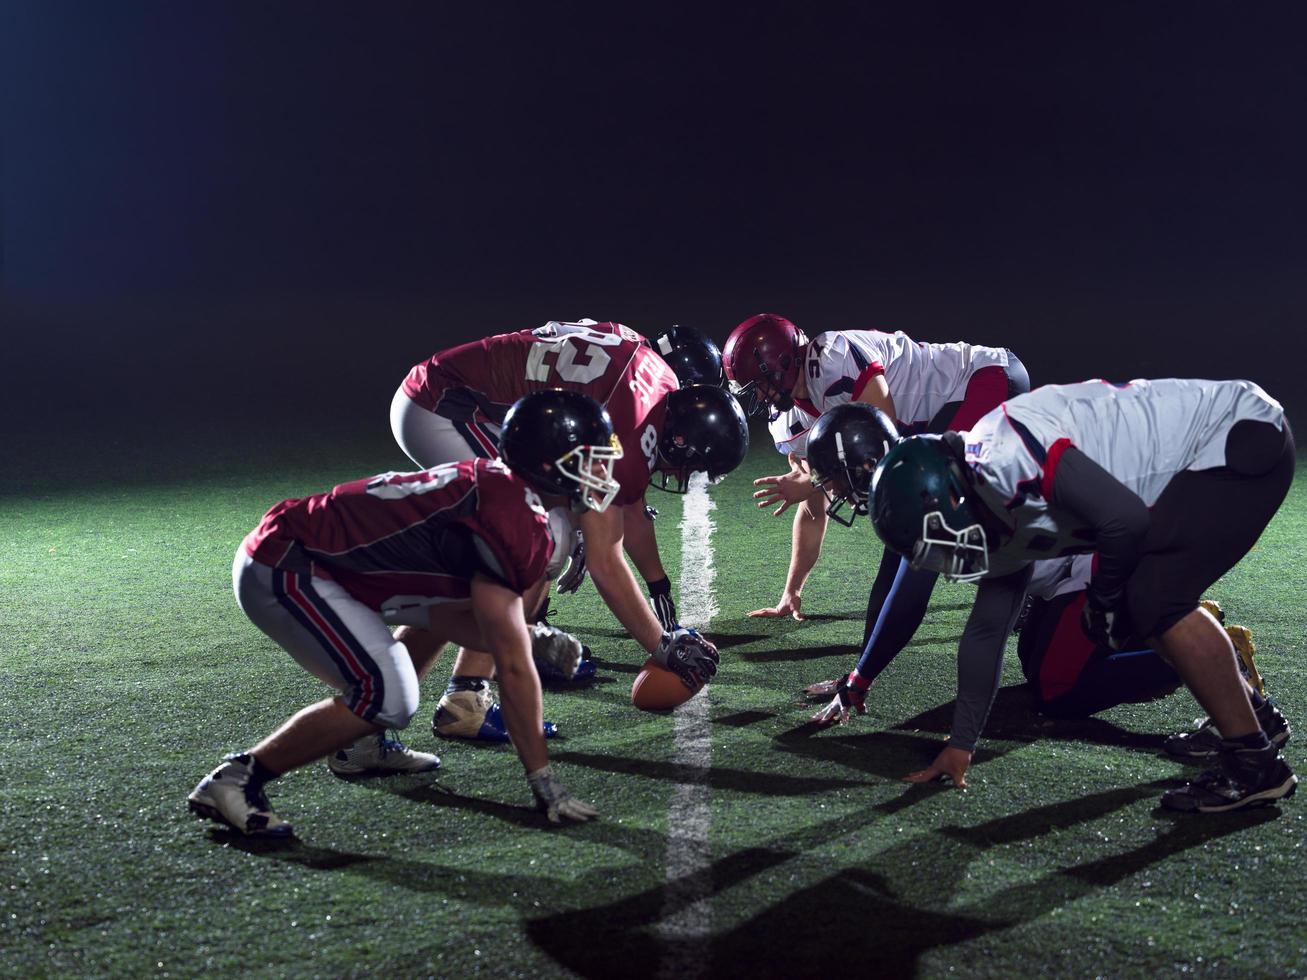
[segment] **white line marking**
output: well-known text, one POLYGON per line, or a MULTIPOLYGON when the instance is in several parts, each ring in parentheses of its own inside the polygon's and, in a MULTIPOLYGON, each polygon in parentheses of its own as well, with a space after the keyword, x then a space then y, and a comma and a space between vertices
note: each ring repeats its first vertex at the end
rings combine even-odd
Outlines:
MULTIPOLYGON (((712 933, 710 824, 711 816, 708 776, 712 761, 712 750, 707 687, 674 712, 675 764, 691 775, 675 785, 669 810, 665 871, 668 884, 658 932, 665 945, 658 975, 667 980, 687 980, 709 974, 708 944, 712 933)), ((719 611, 713 589, 715 571, 710 537, 715 526, 710 515, 715 506, 707 492, 707 476, 700 472, 693 476, 684 503, 681 527, 682 544, 678 615, 683 626, 706 629, 719 611)))

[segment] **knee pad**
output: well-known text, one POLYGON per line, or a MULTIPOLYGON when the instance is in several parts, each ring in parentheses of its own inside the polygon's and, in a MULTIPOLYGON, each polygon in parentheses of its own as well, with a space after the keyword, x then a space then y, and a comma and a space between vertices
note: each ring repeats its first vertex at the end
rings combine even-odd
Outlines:
POLYGON ((395 729, 402 729, 408 726, 419 707, 420 695, 418 678, 402 644, 396 644, 400 653, 391 664, 383 669, 385 688, 381 707, 371 719, 374 723, 395 729))

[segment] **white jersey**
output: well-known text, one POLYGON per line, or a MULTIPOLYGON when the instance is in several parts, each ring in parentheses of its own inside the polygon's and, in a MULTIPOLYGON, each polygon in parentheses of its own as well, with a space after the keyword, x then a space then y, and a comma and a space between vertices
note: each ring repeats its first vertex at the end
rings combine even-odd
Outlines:
POLYGON ((966 461, 980 477, 979 492, 989 509, 1007 522, 1015 534, 999 548, 990 551, 991 575, 1006 574, 1026 562, 1092 546, 1089 529, 1049 504, 1057 464, 1065 450, 1074 446, 1152 507, 1177 473, 1224 467, 1226 437, 1237 421, 1254 420, 1282 427, 1285 413, 1280 405, 1253 382, 1164 379, 1134 381, 1121 386, 1102 381, 1045 386, 1006 402, 983 417, 964 434, 966 461))
POLYGON ((838 405, 857 400, 871 378, 883 373, 894 404, 897 424, 902 428, 930 422, 947 403, 963 401, 969 380, 980 369, 991 366, 1007 367, 1009 360, 1008 350, 961 343, 917 343, 903 333, 852 330, 821 333, 807 347, 804 369, 811 403, 822 413, 838 405))
POLYGON ((816 417, 797 406, 787 411, 779 413, 768 422, 768 429, 778 452, 785 455, 793 451, 801 457, 806 457, 806 448, 809 431, 816 422, 816 417))

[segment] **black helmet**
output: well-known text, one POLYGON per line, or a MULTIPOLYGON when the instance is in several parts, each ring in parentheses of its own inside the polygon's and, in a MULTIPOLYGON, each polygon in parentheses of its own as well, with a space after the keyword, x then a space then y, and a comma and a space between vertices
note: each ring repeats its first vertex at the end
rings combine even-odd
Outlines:
POLYGON ((856 402, 838 406, 821 415, 809 434, 807 445, 807 458, 816 483, 829 500, 828 515, 845 526, 851 526, 857 515, 867 515, 870 482, 873 468, 901 438, 893 422, 884 412, 870 405, 856 402), (853 506, 847 519, 838 513, 846 502, 853 506))
POLYGON ((690 474, 704 470, 712 482, 720 479, 740 465, 747 453, 749 440, 747 423, 738 401, 725 389, 700 383, 671 392, 665 398, 666 408, 661 437, 658 444, 660 488, 669 492, 687 493, 690 474), (668 486, 671 478, 676 478, 677 486, 668 486))
POLYGON ((606 410, 593 399, 579 392, 554 389, 528 394, 513 404, 505 415, 500 434, 500 449, 503 460, 514 474, 541 493, 563 495, 581 506, 600 512, 606 509, 620 488, 610 467, 623 453, 606 410), (596 474, 593 468, 601 461, 608 461, 606 471, 596 474))
POLYGON ((661 334, 651 342, 653 348, 660 354, 676 375, 682 387, 694 384, 724 386, 726 382, 722 364, 722 354, 716 343, 696 329, 675 324, 671 329, 661 334))
POLYGON ((981 519, 983 504, 978 504, 971 474, 964 462, 961 439, 951 431, 941 436, 923 435, 901 440, 879 463, 873 475, 870 513, 876 532, 888 548, 909 559, 912 568, 938 572, 951 581, 974 582, 988 573, 988 541, 981 519))

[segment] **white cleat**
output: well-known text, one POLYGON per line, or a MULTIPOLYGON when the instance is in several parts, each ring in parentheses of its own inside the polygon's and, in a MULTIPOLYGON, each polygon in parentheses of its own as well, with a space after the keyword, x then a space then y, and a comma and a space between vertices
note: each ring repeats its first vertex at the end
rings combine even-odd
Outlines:
POLYGON ((440 767, 441 761, 437 755, 413 750, 396 739, 387 738, 383 733, 367 736, 330 755, 327 760, 328 768, 338 776, 347 777, 403 773, 408 774, 434 771, 440 767))
POLYGON ((251 781, 252 757, 247 754, 236 754, 227 757, 226 761, 202 780, 188 797, 189 808, 195 814, 224 823, 250 836, 286 838, 293 836, 293 826, 272 812, 262 785, 256 786, 251 781))

